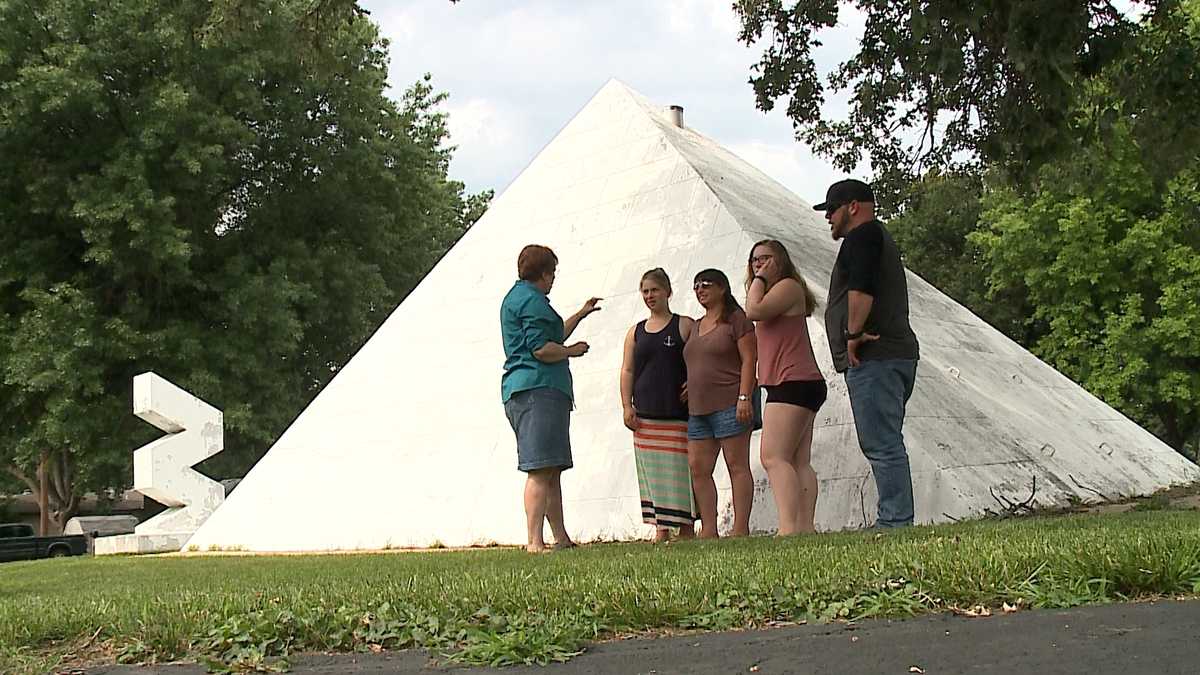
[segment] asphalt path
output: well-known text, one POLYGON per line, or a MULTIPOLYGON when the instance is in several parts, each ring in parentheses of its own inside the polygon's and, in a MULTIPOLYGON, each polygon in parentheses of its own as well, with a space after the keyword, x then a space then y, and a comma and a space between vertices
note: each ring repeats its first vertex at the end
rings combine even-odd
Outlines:
MULTIPOLYGON (((292 672, 302 675, 360 675, 458 673, 464 675, 489 673, 553 675, 616 674, 837 673, 937 674, 956 673, 1011 675, 1015 673, 1140 675, 1144 673, 1194 675, 1200 672, 1200 601, 1162 601, 1153 603, 1103 605, 1065 610, 1022 611, 983 618, 938 615, 902 620, 875 620, 853 624, 801 625, 768 630, 697 634, 667 638, 618 640, 590 646, 585 653, 564 664, 500 669, 446 667, 419 651, 341 655, 304 655, 292 659, 292 672)), ((198 666, 114 667, 90 669, 89 675, 198 675, 206 671, 198 666)))

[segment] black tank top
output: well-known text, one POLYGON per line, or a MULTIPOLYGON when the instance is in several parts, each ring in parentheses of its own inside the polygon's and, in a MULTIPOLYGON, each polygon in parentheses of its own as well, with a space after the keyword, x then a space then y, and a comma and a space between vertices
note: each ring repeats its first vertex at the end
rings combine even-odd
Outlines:
POLYGON ((633 403, 639 417, 649 419, 688 420, 687 405, 679 399, 681 389, 687 378, 683 354, 684 343, 679 330, 680 316, 674 313, 667 325, 660 332, 650 333, 645 330, 646 321, 639 322, 635 327, 633 403))

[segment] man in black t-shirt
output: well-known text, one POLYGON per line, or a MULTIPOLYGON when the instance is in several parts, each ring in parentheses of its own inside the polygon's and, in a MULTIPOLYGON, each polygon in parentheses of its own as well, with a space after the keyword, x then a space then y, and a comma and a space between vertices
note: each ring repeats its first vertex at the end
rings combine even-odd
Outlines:
POLYGON ((851 179, 834 183, 827 191, 826 200, 813 208, 824 212, 834 240, 843 240, 831 277, 825 316, 826 331, 836 371, 845 375, 860 446, 872 469, 879 495, 877 526, 884 527, 911 526, 914 517, 911 472, 902 433, 906 403, 912 394, 920 345, 909 323, 909 306, 905 272, 896 244, 882 223, 874 217, 874 193, 866 183, 851 179))

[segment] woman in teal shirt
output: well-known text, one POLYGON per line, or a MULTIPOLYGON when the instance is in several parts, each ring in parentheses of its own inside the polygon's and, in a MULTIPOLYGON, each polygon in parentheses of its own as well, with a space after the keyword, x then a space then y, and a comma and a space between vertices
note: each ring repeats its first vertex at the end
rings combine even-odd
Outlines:
POLYGON ((518 280, 502 301, 500 319, 506 360, 500 388, 506 415, 517 437, 518 469, 528 474, 524 491, 524 503, 527 519, 527 551, 537 553, 546 550, 542 521, 548 520, 555 539, 555 548, 574 547, 564 525, 560 477, 562 471, 573 466, 569 436, 569 419, 574 400, 568 359, 585 355, 589 348, 586 342, 564 344, 581 320, 599 309, 599 298, 590 298, 579 311, 564 321, 550 305, 547 297, 554 283, 558 259, 548 247, 529 244, 518 256, 518 280))

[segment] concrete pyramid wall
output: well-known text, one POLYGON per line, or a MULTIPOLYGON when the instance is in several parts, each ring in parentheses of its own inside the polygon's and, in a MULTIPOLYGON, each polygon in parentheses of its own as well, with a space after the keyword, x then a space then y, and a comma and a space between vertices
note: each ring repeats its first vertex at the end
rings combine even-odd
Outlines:
MULTIPOLYGON (((618 379, 623 334, 645 311, 636 288, 642 271, 662 265, 673 277, 675 312, 700 315, 689 285, 696 270, 718 266, 739 286, 749 248, 757 238, 783 239, 822 303, 838 245, 811 206, 715 142, 670 122, 661 109, 614 79, 606 84, 535 159, 290 427, 188 544, 188 549, 235 548, 264 551, 361 549, 523 543, 522 476, 516 469, 515 443, 498 398, 503 356, 498 323, 498 304, 515 279, 515 256, 525 243, 549 244, 561 259, 551 303, 566 317, 591 294, 605 297, 604 310, 585 321, 575 336, 592 344, 591 354, 572 362, 578 406, 571 421, 575 466, 563 479, 567 526, 579 540, 645 538, 653 529, 641 523, 631 435, 621 424, 618 379)), ((1036 475, 1038 504, 1139 494, 1200 478, 1200 469, 913 274, 909 278, 914 329, 921 340, 923 357, 906 424, 919 523, 976 516, 997 505, 990 492, 1024 499, 1036 475)), ((818 528, 855 528, 873 521, 874 483, 857 446, 844 381, 833 372, 819 319, 810 324, 818 358, 830 384, 830 399, 818 417, 813 460, 821 481, 818 528)), ((764 472, 755 458, 756 496, 752 528, 774 530, 776 515, 764 472)), ((731 520, 728 481, 718 463, 722 528, 731 520)))

